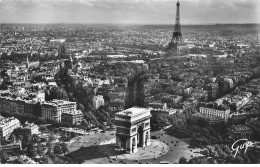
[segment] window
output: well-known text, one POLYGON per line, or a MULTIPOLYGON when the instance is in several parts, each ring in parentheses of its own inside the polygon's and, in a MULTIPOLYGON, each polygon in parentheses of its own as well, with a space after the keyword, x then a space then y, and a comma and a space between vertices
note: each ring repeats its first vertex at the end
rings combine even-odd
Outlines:
POLYGON ((146 124, 145 122, 145 127, 149 126, 149 122, 147 122, 146 124))
POLYGON ((132 133, 136 131, 136 128, 133 128, 132 131, 132 133))

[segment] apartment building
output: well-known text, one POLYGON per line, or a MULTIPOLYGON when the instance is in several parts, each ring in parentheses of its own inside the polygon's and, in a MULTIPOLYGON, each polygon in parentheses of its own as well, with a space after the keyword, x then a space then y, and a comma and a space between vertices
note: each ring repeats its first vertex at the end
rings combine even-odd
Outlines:
POLYGON ((93 99, 93 106, 96 110, 97 109, 101 106, 104 105, 104 100, 102 95, 97 95, 99 96, 94 96, 93 99))
POLYGON ((6 140, 7 140, 13 131, 15 129, 20 127, 21 125, 20 126, 20 121, 17 119, 13 117, 6 118, 4 117, 0 117, 0 137, 1 141, 6 140))
POLYGON ((56 100, 45 102, 43 102, 41 106, 42 118, 53 121, 61 122, 61 114, 66 112, 75 111, 76 109, 76 102, 67 101, 63 100, 59 100, 55 99, 56 100))

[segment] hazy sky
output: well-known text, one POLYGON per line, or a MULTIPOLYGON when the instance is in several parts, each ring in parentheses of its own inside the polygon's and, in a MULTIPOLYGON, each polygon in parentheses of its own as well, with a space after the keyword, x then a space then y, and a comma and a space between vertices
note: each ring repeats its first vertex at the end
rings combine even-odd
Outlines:
MULTIPOLYGON (((176 9, 176 4, 177 0, 0 0, 0 22, 3 23, 81 23, 121 23, 156 24, 174 24, 176 9)), ((181 20, 181 24, 199 24, 222 23, 260 23, 260 0, 180 0, 181 20)))

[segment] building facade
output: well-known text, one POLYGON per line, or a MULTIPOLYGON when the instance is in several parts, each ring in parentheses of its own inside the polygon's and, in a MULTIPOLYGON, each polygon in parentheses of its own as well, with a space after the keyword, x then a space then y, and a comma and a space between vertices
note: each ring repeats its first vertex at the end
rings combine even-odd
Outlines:
MULTIPOLYGON (((36 112, 40 112, 41 111, 37 111, 37 109, 36 105, 37 105, 34 101, 30 100, 26 100, 25 102, 24 109, 24 113, 30 115, 37 115, 36 112)), ((38 115, 40 115, 39 113, 38 115)))
POLYGON ((23 126, 22 130, 27 132, 27 134, 33 135, 34 134, 38 134, 39 133, 39 129, 38 125, 36 125, 32 123, 26 123, 24 127, 23 126))
POLYGON ((84 117, 84 114, 79 110, 74 110, 76 111, 65 112, 61 114, 61 121, 62 123, 66 123, 70 125, 79 125, 82 121, 84 117))
POLYGON ((68 101, 60 100, 55 99, 55 100, 47 102, 43 102, 41 106, 42 116, 43 119, 54 121, 61 122, 61 114, 66 112, 75 111, 76 109, 76 102, 72 102, 68 101))
POLYGON ((241 139, 246 139, 250 140, 252 136, 253 132, 253 131, 250 127, 243 125, 234 125, 229 128, 228 129, 228 133, 229 135, 232 139, 233 140, 235 141, 241 139))
POLYGON ((218 94, 218 84, 216 83, 210 83, 205 86, 205 90, 208 92, 208 96, 209 100, 212 100, 216 98, 218 94))
POLYGON ((104 105, 104 100, 102 95, 97 95, 99 96, 94 96, 93 99, 93 106, 96 110, 97 109, 101 106, 104 105))
POLYGON ((167 109, 160 109, 150 108, 151 110, 151 114, 154 115, 158 115, 167 117, 172 115, 176 113, 180 113, 184 111, 181 109, 171 109, 173 108, 167 109))
POLYGON ((17 119, 13 117, 5 118, 6 117, 1 117, 0 120, 0 137, 1 141, 6 140, 8 139, 11 134, 14 130, 15 129, 20 127, 21 125, 20 126, 20 121, 17 119))
POLYGON ((22 143, 20 140, 18 141, 17 142, 5 145, 0 145, 0 150, 3 150, 8 153, 9 152, 18 152, 22 150, 22 143))
POLYGON ((201 107, 199 108, 199 112, 203 115, 207 116, 210 120, 210 118, 214 118, 218 117, 220 119, 224 121, 227 121, 229 119, 230 115, 230 108, 226 106, 222 105, 223 106, 213 106, 201 107))
POLYGON ((10 112, 22 114, 25 113, 25 114, 29 114, 33 115, 35 110, 36 110, 36 105, 37 101, 33 100, 25 100, 20 98, 2 97, 0 95, 0 112, 10 112))

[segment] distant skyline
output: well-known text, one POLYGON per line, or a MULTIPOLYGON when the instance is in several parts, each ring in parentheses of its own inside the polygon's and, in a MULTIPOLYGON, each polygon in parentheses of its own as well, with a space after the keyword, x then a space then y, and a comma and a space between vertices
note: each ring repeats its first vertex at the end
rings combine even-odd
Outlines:
MULTIPOLYGON (((0 0, 0 22, 3 23, 79 23, 98 24, 102 23, 121 24, 175 24, 176 6, 177 0, 0 0)), ((246 23, 260 23, 260 0, 180 0, 180 10, 181 24, 214 24, 218 23, 222 24, 237 23, 241 24, 246 23)))

